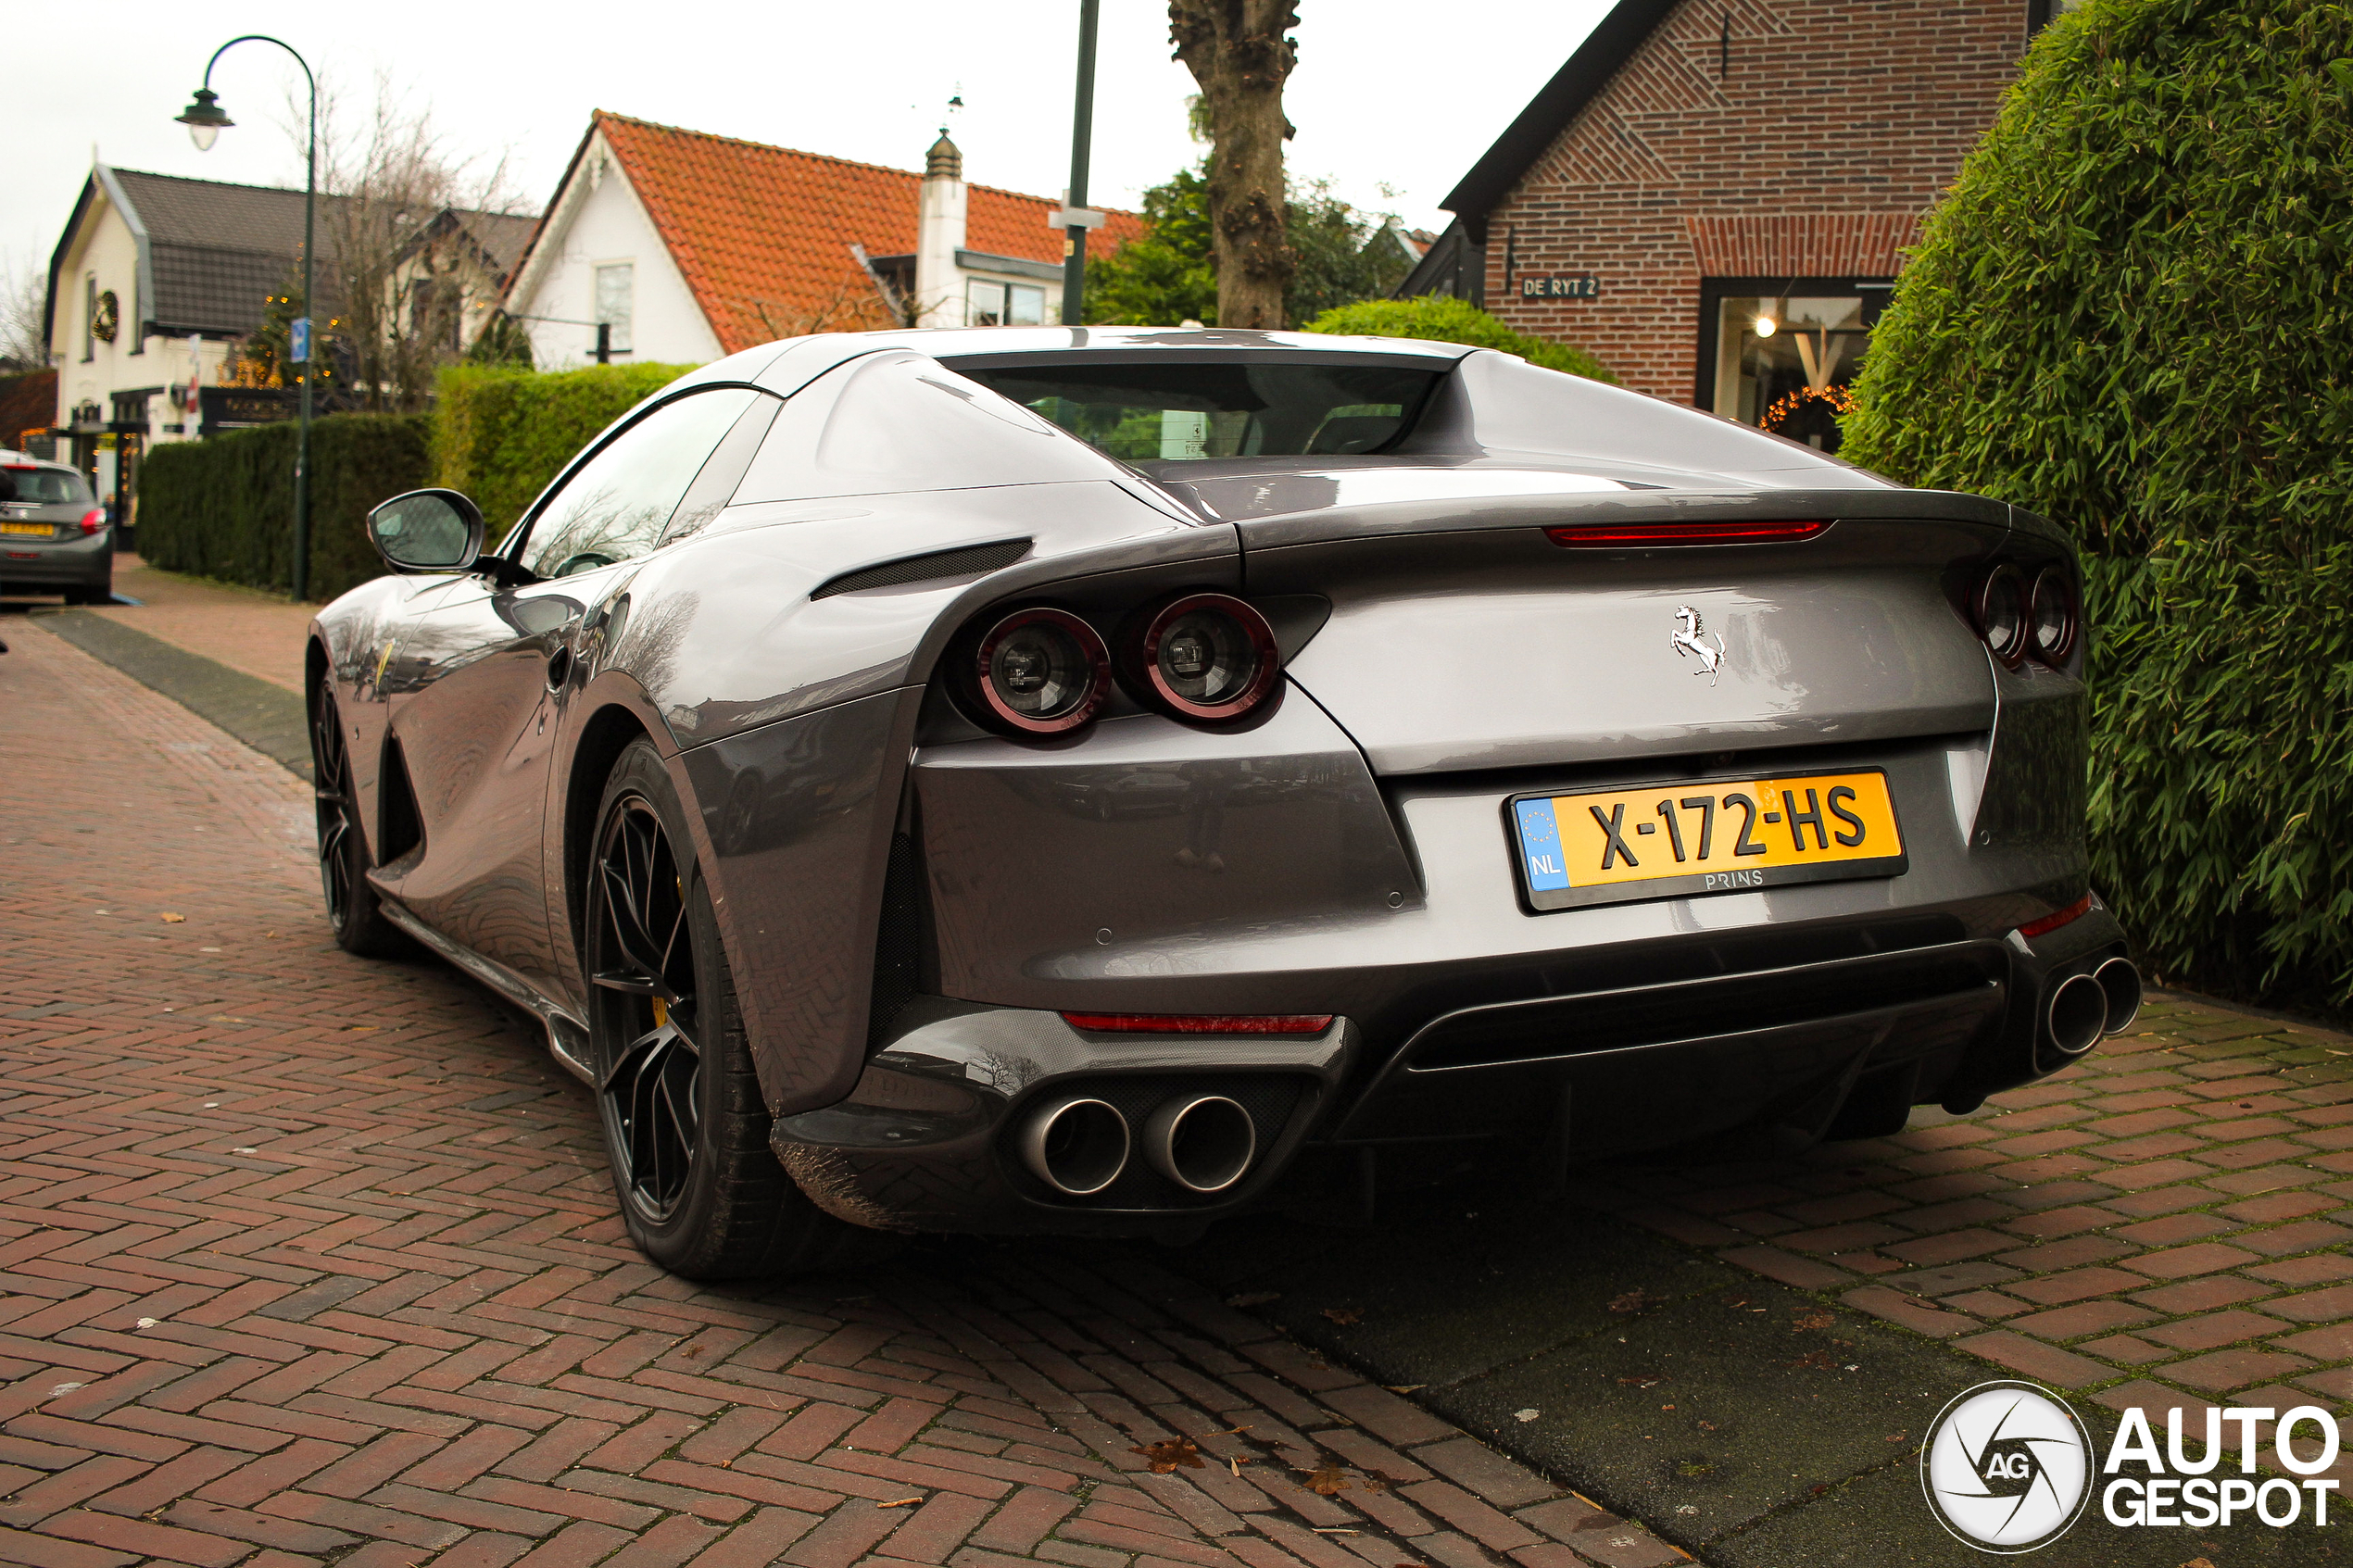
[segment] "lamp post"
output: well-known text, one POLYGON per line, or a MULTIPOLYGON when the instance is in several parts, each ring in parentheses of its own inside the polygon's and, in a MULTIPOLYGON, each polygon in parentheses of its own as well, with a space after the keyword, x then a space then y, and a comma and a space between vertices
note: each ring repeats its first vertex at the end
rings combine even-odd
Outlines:
POLYGON ((1080 21, 1070 179, 1063 209, 1054 215, 1066 236, 1062 320, 1064 325, 1077 326, 1083 321, 1083 296, 1088 229, 1102 224, 1102 215, 1087 207, 1098 24, 1098 0, 1080 0, 1080 21))
POLYGON ((246 41, 274 44, 293 56, 304 71, 310 91, 302 270, 303 314, 294 324, 289 356, 300 368, 291 586, 296 600, 307 597, 309 519, 308 501, 308 459, 313 403, 311 359, 318 98, 315 77, 301 54, 283 41, 267 35, 240 35, 220 46, 207 64, 203 84, 177 121, 187 125, 197 150, 209 151, 220 131, 235 123, 218 107, 218 95, 209 89, 210 71, 226 50, 246 41))

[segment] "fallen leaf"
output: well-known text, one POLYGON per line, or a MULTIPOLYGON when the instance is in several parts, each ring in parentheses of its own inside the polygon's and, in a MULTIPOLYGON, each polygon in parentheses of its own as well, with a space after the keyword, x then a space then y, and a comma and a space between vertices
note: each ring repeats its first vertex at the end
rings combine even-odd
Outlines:
POLYGON ((1813 1331, 1826 1329, 1834 1325, 1836 1320, 1832 1314, 1827 1311, 1816 1311, 1793 1321, 1792 1332, 1813 1331))
POLYGON ((1238 1295, 1227 1298, 1225 1304, 1230 1307, 1239 1309, 1265 1304, 1280 1299, 1280 1294, 1274 1292, 1254 1292, 1238 1295))
POLYGON ((1712 1431, 1717 1429, 1715 1424, 1705 1421, 1702 1421, 1697 1424, 1701 1429, 1705 1430, 1712 1431))
POLYGON ((185 923, 185 917, 182 914, 171 912, 164 912, 159 917, 162 922, 170 923, 185 923))
POLYGON ((1663 1411, 1675 1411, 1677 1407, 1673 1404, 1665 1404, 1660 1407, 1663 1411))
POLYGON ((1351 1326, 1362 1322, 1363 1314, 1360 1310, 1350 1308, 1327 1308, 1319 1314, 1340 1326, 1351 1326))
POLYGON ((1617 1379, 1618 1384, 1644 1388, 1650 1387, 1663 1381, 1662 1377, 1656 1374, 1622 1375, 1617 1379))
POLYGON ((1523 1424, 1532 1422, 1540 1418, 1541 1411, 1534 1408, 1528 1408, 1514 1411, 1515 1419, 1523 1424))
POLYGON ((899 1499, 878 1502, 876 1506, 880 1509, 893 1509, 912 1506, 919 1504, 925 1499, 920 1497, 910 1497, 899 1499))
POLYGON ((1311 1527, 1314 1533, 1328 1535, 1355 1536, 1361 1533, 1357 1529, 1346 1527, 1311 1527))
POLYGON ((1884 1440, 1890 1443, 1900 1443, 1906 1439, 1907 1434, 1903 1432, 1888 1435, 1884 1440))
POLYGON ((1350 1488, 1343 1471, 1338 1464, 1327 1463, 1311 1472, 1302 1487, 1322 1496, 1330 1497, 1350 1488))
POLYGON ((143 1330, 158 1326, 159 1319, 143 1317, 137 1321, 136 1327, 143 1330))
POLYGON ((698 1345, 690 1345, 683 1352, 684 1359, 691 1360, 698 1358, 702 1352, 702 1348, 698 1345))
POLYGON ((1146 1458, 1152 1474, 1171 1474, 1181 1465, 1188 1468, 1203 1468, 1197 1444, 1189 1438, 1180 1438, 1131 1447, 1130 1451, 1146 1458))
POLYGON ((2180 1568, 2216 1568, 2210 1560, 2202 1556, 2182 1564, 2180 1568))
POLYGON ((84 1383, 77 1381, 58 1384, 50 1389, 50 1398, 59 1397, 85 1386, 84 1383))
POLYGON ((1241 1460, 1237 1456, 1228 1456, 1229 1468, 1234 1478, 1239 1479, 1241 1474, 1240 1467, 1241 1460))
POLYGON ((1793 1369, 1832 1370, 1837 1364, 1827 1350, 1813 1350, 1788 1363, 1793 1369))
POLYGON ((1401 1394, 1408 1394, 1418 1391, 1428 1386, 1424 1385, 1411 1385, 1407 1386, 1383 1386, 1390 1392, 1401 1394))
POLYGON ((1609 1311, 1623 1315, 1642 1312, 1665 1304, 1664 1298, 1651 1296, 1642 1289, 1638 1288, 1616 1297, 1607 1303, 1609 1311))

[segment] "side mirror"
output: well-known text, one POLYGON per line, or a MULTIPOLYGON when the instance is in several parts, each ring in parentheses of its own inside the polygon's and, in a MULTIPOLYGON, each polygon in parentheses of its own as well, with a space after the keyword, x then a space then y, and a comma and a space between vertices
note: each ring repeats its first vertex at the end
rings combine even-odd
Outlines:
POLYGON ((367 524, 373 546, 395 572, 461 571, 472 568, 482 550, 486 528, 480 510, 468 497, 455 491, 436 488, 414 491, 385 501, 368 514, 367 524))

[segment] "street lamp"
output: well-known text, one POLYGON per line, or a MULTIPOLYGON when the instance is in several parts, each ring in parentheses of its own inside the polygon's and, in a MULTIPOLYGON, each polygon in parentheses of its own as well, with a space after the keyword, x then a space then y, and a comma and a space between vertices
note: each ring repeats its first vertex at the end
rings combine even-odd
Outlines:
POLYGON ((187 125, 196 149, 208 152, 222 129, 234 125, 209 87, 210 71, 227 50, 245 41, 273 44, 292 56, 304 71, 310 91, 302 270, 302 315, 293 325, 290 357, 300 368, 291 586, 296 600, 307 597, 309 519, 308 501, 308 459, 313 405, 310 316, 313 289, 318 96, 315 77, 301 54, 283 41, 267 35, 241 35, 221 45, 208 62, 203 82, 193 101, 175 120, 187 125))

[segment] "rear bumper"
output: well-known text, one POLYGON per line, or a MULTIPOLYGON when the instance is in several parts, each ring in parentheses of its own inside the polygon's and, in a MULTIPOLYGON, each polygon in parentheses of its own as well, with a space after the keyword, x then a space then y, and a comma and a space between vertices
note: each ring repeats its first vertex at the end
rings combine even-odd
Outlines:
POLYGON ((1482 1164, 1548 1169, 1746 1130, 1787 1147, 1836 1132, 1844 1117, 1901 1116, 1916 1102, 1966 1103, 2059 1070, 2070 1059, 2050 1049, 2043 1014, 2052 986, 2124 950, 2123 932, 2103 908, 2044 937, 1967 940, 1743 973, 1454 1009, 1429 1020, 1393 1048, 1373 1048, 1356 1022, 1341 1018, 1314 1039, 1088 1035, 1050 1011, 924 1000, 900 1020, 916 1020, 874 1058, 849 1100, 776 1121, 772 1141, 788 1170, 824 1209, 855 1223, 887 1229, 1102 1235, 1190 1227, 1281 1196, 1303 1157, 1341 1154, 1365 1171, 1395 1155, 1415 1162, 1450 1144, 1482 1164), (1058 1194, 1024 1167, 1019 1136, 1031 1119, 1074 1094, 1105 1100, 1139 1129, 1158 1103, 1200 1091, 1247 1103, 1259 1122, 1258 1156, 1235 1188, 1207 1198, 1186 1193, 1150 1171, 1139 1153, 1112 1185, 1090 1198, 1058 1194))
POLYGON ((111 582, 113 545, 110 530, 102 530, 97 533, 62 542, 25 541, 0 536, 0 583, 14 588, 38 589, 94 586, 111 582))

